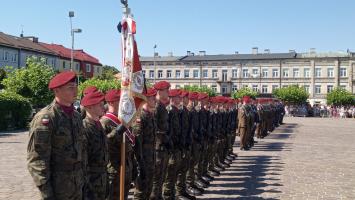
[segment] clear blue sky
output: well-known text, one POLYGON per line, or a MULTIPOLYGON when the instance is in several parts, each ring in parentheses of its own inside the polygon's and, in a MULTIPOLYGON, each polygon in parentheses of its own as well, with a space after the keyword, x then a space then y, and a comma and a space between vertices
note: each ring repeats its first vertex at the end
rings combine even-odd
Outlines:
MULTIPOLYGON (((349 49, 355 52, 355 0, 349 0, 219 0, 213 1, 197 0, 129 0, 129 4, 137 22, 137 38, 140 55, 145 56, 153 56, 153 45, 158 44, 157 51, 161 55, 166 55, 170 51, 177 55, 185 55, 187 50, 195 51, 204 50, 209 54, 225 54, 237 52, 243 53, 250 53, 252 47, 257 46, 261 50, 268 48, 273 52, 286 52, 290 49, 294 49, 298 52, 306 52, 312 47, 321 52, 336 51, 349 49)), ((83 49, 98 58, 102 63, 119 67, 121 62, 120 37, 116 29, 117 24, 121 18, 122 12, 120 0, 23 0, 19 1, 3 1, 0 5, 0 31, 14 35, 19 35, 23 24, 25 35, 31 35, 38 36, 40 41, 58 43, 70 47, 70 25, 67 11, 75 10, 74 27, 83 28, 83 33, 76 35, 75 48, 83 49)))

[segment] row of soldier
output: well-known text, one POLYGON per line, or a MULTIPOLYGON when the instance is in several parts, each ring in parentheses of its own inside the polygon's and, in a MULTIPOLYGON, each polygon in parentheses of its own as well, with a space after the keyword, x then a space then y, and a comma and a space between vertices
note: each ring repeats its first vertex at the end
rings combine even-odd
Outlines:
POLYGON ((158 82, 144 93, 147 100, 143 106, 136 121, 128 129, 121 124, 117 117, 120 95, 119 90, 110 90, 104 95, 94 87, 86 88, 81 103, 83 107, 82 116, 74 109, 73 104, 77 95, 77 86, 75 74, 71 72, 62 72, 54 77, 49 84, 49 88, 54 92, 55 100, 36 115, 30 125, 30 139, 28 145, 28 169, 41 194, 43 199, 119 199, 120 157, 122 135, 128 133, 126 147, 125 196, 126 200, 132 182, 134 182, 134 199, 196 199, 219 173, 230 165, 237 155, 232 152, 236 134, 240 134, 240 142, 241 150, 247 150, 254 145, 254 132, 259 139, 264 137, 282 122, 282 104, 276 104, 264 99, 255 104, 251 98, 245 97, 240 101, 221 96, 211 97, 204 93, 190 92, 170 88, 170 84, 164 81, 158 82), (107 106, 104 113, 104 101, 107 106))

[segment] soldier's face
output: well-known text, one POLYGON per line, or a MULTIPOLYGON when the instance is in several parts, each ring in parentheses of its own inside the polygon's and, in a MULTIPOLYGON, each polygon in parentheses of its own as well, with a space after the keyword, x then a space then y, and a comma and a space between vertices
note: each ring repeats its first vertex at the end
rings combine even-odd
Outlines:
POLYGON ((100 102, 100 103, 90 106, 86 107, 87 112, 89 112, 92 116, 96 117, 100 117, 104 115, 104 102, 100 102))
POLYGON ((162 90, 158 90, 157 92, 156 99, 161 102, 166 104, 169 103, 169 99, 168 92, 169 89, 166 89, 162 90))
POLYGON ((181 102, 181 98, 178 96, 176 97, 172 97, 170 100, 171 104, 177 107, 179 107, 179 106, 181 102))
POLYGON ((58 88, 54 89, 55 94, 56 98, 58 98, 62 101, 72 104, 76 100, 78 92, 77 84, 74 82, 70 82, 58 88))
POLYGON ((184 97, 183 100, 183 105, 187 106, 189 101, 188 98, 189 97, 184 97))
POLYGON ((107 102, 108 106, 109 106, 109 110, 112 110, 112 112, 117 113, 118 111, 119 101, 116 101, 112 102, 107 102))
POLYGON ((155 108, 156 102, 156 97, 154 96, 152 97, 148 97, 147 100, 147 104, 149 108, 155 108))

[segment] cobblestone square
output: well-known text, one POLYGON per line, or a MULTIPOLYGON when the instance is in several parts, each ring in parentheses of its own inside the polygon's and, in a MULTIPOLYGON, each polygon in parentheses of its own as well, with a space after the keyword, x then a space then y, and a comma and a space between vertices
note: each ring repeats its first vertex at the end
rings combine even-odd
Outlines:
MULTIPOLYGON (((285 118, 285 124, 279 127, 269 136, 261 140, 249 151, 240 151, 237 143, 234 150, 239 154, 238 159, 234 161, 232 165, 211 183, 211 185, 199 199, 301 199, 355 199, 355 119, 285 118)), ((9 200, 35 200, 40 199, 38 192, 26 168, 26 156, 27 132, 0 133, 0 199, 9 200)))

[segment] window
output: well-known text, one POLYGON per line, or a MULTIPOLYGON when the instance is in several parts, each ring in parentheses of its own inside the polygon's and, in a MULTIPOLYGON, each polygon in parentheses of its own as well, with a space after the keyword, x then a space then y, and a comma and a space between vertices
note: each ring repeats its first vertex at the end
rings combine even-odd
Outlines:
POLYGON ((91 72, 91 65, 90 64, 86 64, 86 72, 91 72))
POLYGON ((203 78, 208 78, 208 70, 206 69, 204 70, 203 71, 203 78))
POLYGON ((266 77, 264 78, 268 77, 268 69, 262 69, 262 77, 266 77))
POLYGON ((278 77, 279 77, 279 70, 277 69, 272 69, 272 77, 275 77, 273 78, 278 77))
POLYGON ((311 87, 308 85, 304 85, 304 89, 308 94, 310 92, 309 88, 311 87))
POLYGON ((346 89, 346 85, 340 85, 339 87, 343 89, 346 89))
POLYGON ((294 68, 293 71, 293 77, 299 77, 299 69, 298 68, 294 68))
POLYGON ((217 70, 215 69, 213 70, 212 71, 212 78, 217 78, 217 70))
POLYGON ((327 85, 327 93, 330 93, 333 89, 333 85, 327 85))
POLYGON ((315 71, 315 77, 321 77, 321 68, 316 68, 315 71))
POLYGON ((154 70, 150 70, 149 73, 149 78, 154 78, 154 70))
POLYGON ((181 78, 181 74, 180 70, 176 70, 175 73, 175 77, 177 78, 181 78))
POLYGON ((278 85, 272 85, 272 91, 276 91, 274 90, 278 89, 278 85))
POLYGON ((8 61, 9 57, 9 52, 6 51, 4 55, 4 60, 7 61, 8 61))
POLYGON ((243 78, 248 78, 249 72, 248 74, 248 69, 244 69, 242 70, 243 74, 243 78))
POLYGON ((166 76, 167 78, 171 78, 172 76, 171 70, 167 70, 166 76))
POLYGON ((226 94, 227 92, 227 86, 223 85, 225 86, 222 86, 222 94, 226 94))
POLYGON ((288 87, 288 85, 282 85, 283 89, 284 88, 288 87))
POLYGON ((142 70, 142 74, 145 79, 146 71, 144 70, 142 70))
POLYGON ((262 93, 268 93, 268 86, 266 85, 262 85, 262 93))
POLYGON ((55 66, 55 59, 52 59, 52 66, 55 66))
POLYGON ((334 77, 334 69, 332 68, 328 68, 327 71, 327 76, 330 77, 334 77))
POLYGON ((189 78, 189 70, 184 70, 184 78, 189 78))
POLYGON ((10 61, 14 62, 17 62, 17 57, 18 55, 16 53, 12 55, 12 60, 10 61))
POLYGON ((345 68, 340 68, 340 77, 346 77, 347 75, 347 69, 345 68))
POLYGON ((258 90, 258 85, 252 85, 252 90, 257 92, 258 90))
POLYGON ((304 68, 304 76, 305 78, 309 78, 310 76, 310 69, 308 68, 304 68))
POLYGON ((158 78, 162 78, 163 73, 162 70, 158 70, 158 78))
POLYGON ((99 75, 100 71, 100 67, 98 65, 96 68, 96 71, 99 75))
POLYGON ((80 63, 76 63, 76 71, 80 71, 79 64, 80 63))
POLYGON ((66 63, 67 62, 63 61, 63 69, 67 68, 66 67, 66 63))
POLYGON ((283 77, 289 77, 289 70, 287 69, 283 69, 283 77))
POLYGON ((259 70, 257 69, 252 69, 252 73, 254 77, 258 77, 259 75, 259 70))
POLYGON ((223 82, 227 81, 227 70, 222 70, 222 80, 223 82))
POLYGON ((238 74, 238 70, 237 69, 233 69, 232 72, 232 76, 233 78, 237 78, 238 74))
POLYGON ((316 85, 315 88, 315 94, 320 94, 321 92, 321 86, 320 85, 316 85))
POLYGON ((244 83, 242 87, 245 88, 247 88, 249 86, 245 84, 244 83))
POLYGON ((234 84, 232 86, 232 92, 238 91, 237 90, 237 86, 238 85, 234 84))
POLYGON ((180 85, 176 85, 175 88, 176 89, 180 89, 181 88, 180 85))
POLYGON ((193 70, 193 78, 199 78, 199 70, 193 70))
POLYGON ((214 92, 217 92, 217 86, 216 85, 212 85, 211 88, 214 92))

